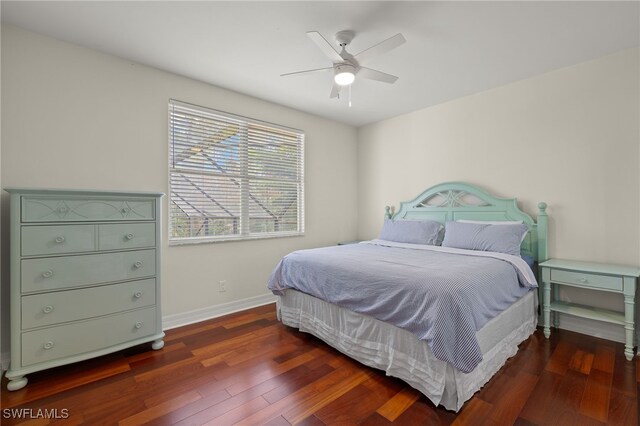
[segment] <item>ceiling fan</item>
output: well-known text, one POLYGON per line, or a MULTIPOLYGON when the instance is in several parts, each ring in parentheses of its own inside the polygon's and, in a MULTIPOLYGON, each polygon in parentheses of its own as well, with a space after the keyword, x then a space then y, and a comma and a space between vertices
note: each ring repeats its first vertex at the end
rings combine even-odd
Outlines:
MULTIPOLYGON (((366 78, 391 84, 396 81, 399 77, 361 66, 365 62, 374 57, 387 52, 403 44, 406 40, 403 35, 399 33, 355 55, 349 53, 345 50, 355 36, 355 31, 346 30, 335 33, 335 40, 342 50, 338 52, 318 31, 311 31, 306 33, 309 37, 332 62, 334 66, 282 74, 281 77, 315 73, 333 70, 334 74, 334 79, 329 98, 338 98, 342 87, 349 86, 358 78, 366 78)), ((349 107, 352 104, 349 99, 349 107)))

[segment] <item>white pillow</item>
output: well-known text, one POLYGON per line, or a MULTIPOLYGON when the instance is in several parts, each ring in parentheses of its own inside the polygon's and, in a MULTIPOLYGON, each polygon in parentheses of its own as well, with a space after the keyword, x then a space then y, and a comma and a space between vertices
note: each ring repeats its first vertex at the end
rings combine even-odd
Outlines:
MULTIPOLYGON (((456 221, 456 222, 465 223, 480 224, 491 225, 512 225, 523 224, 523 220, 509 221, 491 221, 473 220, 469 220, 461 219, 456 221)), ((521 239, 521 243, 523 242, 528 232, 524 233, 521 239)))

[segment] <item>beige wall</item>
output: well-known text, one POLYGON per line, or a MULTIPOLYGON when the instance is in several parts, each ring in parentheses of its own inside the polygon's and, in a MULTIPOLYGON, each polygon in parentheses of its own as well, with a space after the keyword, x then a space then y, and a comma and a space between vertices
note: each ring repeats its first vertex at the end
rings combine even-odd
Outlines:
MULTIPOLYGON (((639 49, 633 49, 619 53, 366 126, 358 130, 358 164, 359 238, 375 238, 382 224, 383 206, 411 199, 430 186, 444 181, 463 181, 478 185, 499 196, 518 198, 522 209, 533 215, 540 200, 548 203, 550 218, 549 249, 552 257, 638 265, 640 257, 639 116, 639 49)), ((591 301, 602 296, 597 293, 566 294, 573 300, 591 301)), ((605 297, 602 304, 622 308, 620 297, 605 297)), ((614 332, 622 336, 618 326, 614 332)))
MULTIPOLYGON (((456 180, 474 183, 502 197, 518 196, 522 209, 534 215, 537 201, 547 201, 551 217, 550 248, 551 256, 629 264, 640 263, 640 158, 638 49, 624 52, 363 127, 358 130, 291 109, 11 27, 2 27, 1 181, 3 186, 148 190, 167 191, 167 100, 172 98, 301 129, 306 131, 306 235, 302 237, 191 246, 167 247, 165 231, 163 306, 166 316, 267 294, 265 281, 279 257, 294 249, 334 244, 340 240, 376 237, 382 222, 383 206, 410 199, 434 183, 456 180), (217 281, 228 280, 228 292, 217 292, 217 281)), ((6 263, 6 195, 2 207, 3 267, 6 263)), ((596 329, 607 337, 620 338, 618 327, 596 329)), ((615 297, 600 299, 599 304, 620 308, 622 303, 615 297)), ((593 301, 592 293, 565 294, 575 300, 593 301)), ((7 268, 2 267, 2 285, 5 292, 8 284, 7 268)))
MULTIPOLYGON (((1 179, 3 186, 168 191, 168 149, 167 120, 168 100, 172 98, 304 130, 306 134, 305 158, 306 184, 306 235, 301 237, 169 247, 166 242, 167 226, 164 220, 163 297, 163 315, 171 315, 267 294, 266 281, 280 257, 295 249, 331 245, 341 240, 355 239, 356 230, 356 130, 351 127, 237 93, 25 31, 14 27, 2 27, 2 152, 1 179), (218 280, 227 280, 227 292, 218 292, 218 280)), ((8 277, 4 273, 2 285, 8 286, 8 277)), ((166 219, 167 201, 165 197, 164 210, 166 219)), ((6 216, 3 231, 6 236, 6 216)))

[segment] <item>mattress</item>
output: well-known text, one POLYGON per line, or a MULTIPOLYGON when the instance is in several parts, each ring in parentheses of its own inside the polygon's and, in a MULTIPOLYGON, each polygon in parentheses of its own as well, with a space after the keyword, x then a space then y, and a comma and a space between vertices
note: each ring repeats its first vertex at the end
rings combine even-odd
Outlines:
POLYGON ((525 340, 535 331, 537 320, 537 301, 536 292, 529 292, 483 326, 476 334, 484 358, 472 372, 464 373, 456 369, 449 363, 436 358, 427 344, 408 331, 366 315, 360 314, 289 288, 284 294, 278 297, 277 306, 278 318, 284 324, 314 335, 341 352, 366 365, 385 371, 387 375, 399 378, 424 394, 436 405, 441 405, 450 410, 457 411, 501 368, 509 357, 515 355, 521 342, 525 340))
POLYGON ((531 270, 521 257, 500 253, 374 240, 352 245, 301 250, 288 254, 279 262, 268 281, 268 287, 276 294, 282 294, 291 288, 358 313, 370 316, 408 331, 427 343, 436 357, 452 364, 461 371, 470 372, 482 361, 482 353, 475 333, 492 318, 510 306, 537 285, 531 270))

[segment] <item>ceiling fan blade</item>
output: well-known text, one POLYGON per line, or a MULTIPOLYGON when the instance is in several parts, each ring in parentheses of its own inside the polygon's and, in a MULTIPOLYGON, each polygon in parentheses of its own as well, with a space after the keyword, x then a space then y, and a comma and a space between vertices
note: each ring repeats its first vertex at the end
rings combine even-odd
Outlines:
POLYGON ((356 76, 365 78, 392 84, 399 78, 396 76, 392 75, 375 70, 368 68, 364 67, 360 67, 360 68, 356 76))
POLYGON ((380 55, 389 51, 405 43, 407 41, 402 34, 399 33, 357 54, 353 57, 360 63, 364 63, 373 57, 380 55))
POLYGON ((298 75, 309 74, 333 69, 333 67, 326 67, 324 68, 316 69, 294 72, 282 74, 279 76, 284 77, 298 75))
POLYGON ((334 82, 332 87, 330 95, 330 99, 332 99, 338 97, 339 95, 340 90, 341 86, 338 85, 334 82))
POLYGON ((344 60, 340 55, 333 47, 319 32, 315 31, 311 31, 306 33, 309 37, 320 49, 332 62, 343 62, 344 60))

